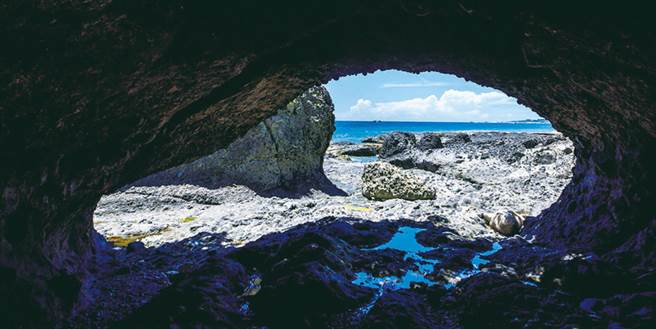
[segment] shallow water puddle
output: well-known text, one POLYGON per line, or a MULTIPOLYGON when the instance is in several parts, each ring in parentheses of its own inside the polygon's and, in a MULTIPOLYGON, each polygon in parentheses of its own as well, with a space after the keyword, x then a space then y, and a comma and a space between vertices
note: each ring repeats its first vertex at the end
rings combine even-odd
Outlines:
POLYGON ((240 309, 240 313, 243 315, 248 315, 250 311, 250 303, 246 302, 245 302, 241 304, 240 309))
POLYGON ((378 288, 385 286, 389 289, 393 290, 400 289, 409 289, 412 283, 423 283, 430 286, 437 283, 426 278, 425 275, 430 274, 433 270, 433 266, 440 261, 432 259, 427 259, 421 256, 420 253, 426 252, 436 249, 423 246, 416 241, 416 234, 426 229, 403 226, 395 234, 389 242, 375 248, 364 250, 377 250, 392 249, 405 252, 404 260, 413 259, 418 268, 418 271, 411 270, 406 272, 402 277, 394 276, 376 277, 369 273, 365 272, 360 272, 356 273, 356 278, 352 283, 371 288, 378 288))
POLYGON ((450 282, 443 285, 446 289, 450 289, 454 287, 459 282, 465 279, 481 272, 480 267, 482 265, 488 264, 491 261, 481 258, 482 257, 489 256, 497 252, 503 248, 498 242, 494 242, 491 249, 487 251, 483 252, 476 253, 472 258, 471 262, 473 269, 471 270, 464 270, 460 272, 455 276, 448 279, 450 282))
POLYGON ((351 156, 351 160, 354 162, 362 163, 366 163, 373 162, 378 160, 377 156, 351 156))
POLYGON ((394 276, 376 277, 369 273, 365 272, 361 272, 355 273, 356 277, 351 283, 369 288, 378 289, 371 301, 356 311, 356 318, 360 318, 366 315, 370 311, 386 290, 409 289, 412 283, 423 283, 430 286, 437 283, 424 277, 433 271, 433 266, 440 262, 437 260, 427 259, 418 254, 436 249, 423 246, 416 241, 416 234, 426 229, 403 226, 398 229, 391 240, 386 243, 375 248, 363 250, 376 250, 393 249, 405 252, 404 260, 413 259, 418 268, 418 271, 411 270, 406 272, 402 277, 394 276))
MULTIPOLYGON (((391 240, 384 244, 374 248, 365 250, 376 250, 393 249, 405 252, 404 260, 412 259, 417 267, 417 270, 409 270, 402 276, 392 276, 378 277, 366 272, 359 272, 355 273, 356 277, 351 283, 370 288, 378 290, 368 304, 360 308, 356 312, 356 317, 363 317, 369 312, 384 293, 388 290, 409 289, 414 282, 431 286, 439 283, 425 277, 434 271, 434 265, 440 263, 439 260, 423 258, 420 254, 437 249, 421 245, 416 239, 416 235, 426 229, 402 226, 398 230, 393 236, 391 240)), ((498 242, 494 242, 490 250, 477 253, 472 257, 471 262, 473 269, 460 272, 443 285, 447 289, 452 288, 461 280, 471 276, 480 272, 480 266, 490 262, 482 257, 489 256, 501 250, 501 246, 498 242)))
POLYGON ((482 260, 481 256, 489 256, 497 252, 502 249, 501 245, 497 242, 493 242, 492 249, 488 251, 477 253, 472 259, 471 263, 474 269, 478 270, 481 265, 489 264, 489 260, 483 259, 482 260))

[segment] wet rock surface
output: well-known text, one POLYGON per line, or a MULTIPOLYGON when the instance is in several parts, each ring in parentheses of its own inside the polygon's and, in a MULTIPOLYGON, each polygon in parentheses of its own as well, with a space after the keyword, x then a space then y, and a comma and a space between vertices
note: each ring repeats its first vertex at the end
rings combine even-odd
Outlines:
POLYGON ((533 251, 530 243, 518 237, 509 240, 462 237, 438 222, 401 220, 372 222, 350 217, 336 218, 330 217, 264 236, 241 247, 227 247, 221 235, 201 234, 178 242, 128 253, 119 248, 104 255, 115 271, 99 273, 95 288, 100 302, 72 321, 72 327, 124 328, 139 325, 149 327, 294 328, 494 328, 594 327, 619 326, 646 328, 654 321, 653 305, 656 295, 640 289, 640 282, 649 282, 633 274, 606 271, 611 265, 594 256, 574 256, 552 249, 533 251), (594 278, 587 286, 608 285, 603 295, 578 283, 594 278), (521 258, 541 256, 530 263, 521 258), (543 272, 535 273, 534 268, 543 268, 543 272))

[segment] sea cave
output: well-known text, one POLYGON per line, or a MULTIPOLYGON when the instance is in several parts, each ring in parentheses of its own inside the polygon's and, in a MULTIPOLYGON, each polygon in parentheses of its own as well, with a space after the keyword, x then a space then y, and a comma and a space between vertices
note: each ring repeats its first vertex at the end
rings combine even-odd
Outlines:
MULTIPOLYGON (((597 328, 653 328, 656 274, 653 161, 656 142, 655 35, 648 9, 602 3, 595 4, 403 0, 399 1, 223 2, 108 0, 91 3, 80 1, 11 1, 3 5, 0 39, 7 46, 0 56, 0 141, 4 153, 0 175, 0 323, 7 328, 597 328), (355 77, 370 78, 392 72, 420 75, 435 72, 485 87, 535 112, 558 132, 449 131, 394 129, 355 138, 344 133, 360 121, 339 121, 339 83, 355 77)), ((374 127, 389 125, 370 115, 400 108, 396 102, 374 102, 362 97, 351 107, 374 127)), ((413 98, 438 106, 447 100, 433 96, 413 98)), ((406 82, 389 86, 407 88, 406 82)))

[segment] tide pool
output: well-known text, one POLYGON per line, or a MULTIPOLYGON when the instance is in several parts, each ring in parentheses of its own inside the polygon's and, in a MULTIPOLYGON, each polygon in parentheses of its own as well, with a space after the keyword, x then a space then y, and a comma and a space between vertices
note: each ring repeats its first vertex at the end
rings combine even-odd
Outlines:
MULTIPOLYGON (((401 226, 388 242, 374 248, 363 250, 365 251, 384 250, 389 249, 401 251, 405 253, 404 260, 412 259, 418 270, 408 270, 401 276, 394 276, 376 277, 372 273, 364 272, 359 272, 355 273, 356 278, 351 283, 377 290, 372 299, 365 305, 356 311, 356 317, 360 318, 366 315, 383 295, 386 291, 404 289, 409 289, 413 283, 426 284, 428 287, 439 283, 430 279, 428 275, 434 272, 434 266, 440 263, 440 260, 424 258, 421 253, 429 252, 438 248, 427 247, 420 244, 417 240, 416 235, 426 229, 406 226, 401 226)), ((490 262, 482 257, 489 256, 501 250, 501 246, 498 242, 494 242, 490 250, 476 253, 471 260, 473 269, 460 271, 453 278, 447 278, 448 282, 441 284, 447 289, 453 288, 458 282, 475 274, 480 273, 480 266, 490 262)))

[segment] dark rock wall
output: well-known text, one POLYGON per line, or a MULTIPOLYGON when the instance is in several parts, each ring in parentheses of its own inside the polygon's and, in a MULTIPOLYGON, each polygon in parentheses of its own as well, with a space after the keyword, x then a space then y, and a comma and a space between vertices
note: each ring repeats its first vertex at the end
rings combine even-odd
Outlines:
POLYGON ((189 184, 212 188, 216 188, 230 184, 246 185, 257 191, 265 191, 279 188, 290 190, 309 184, 317 185, 328 181, 323 170, 323 159, 335 129, 334 107, 328 91, 322 85, 309 89, 284 107, 278 109, 275 115, 266 119, 233 142, 227 147, 194 161, 159 172, 133 182, 129 186, 152 186, 189 184))
POLYGON ((653 266, 654 217, 653 213, 655 174, 651 171, 656 134, 656 64, 656 39, 649 9, 615 3, 574 4, 570 2, 537 4, 524 1, 415 1, 411 0, 267 2, 251 0, 226 2, 121 0, 117 1, 12 1, 0 5, 0 140, 2 155, 0 171, 0 295, 13 297, 0 308, 21 322, 38 326, 40 319, 65 317, 72 308, 84 277, 93 277, 93 239, 91 215, 99 196, 138 178, 203 156, 225 146, 309 87, 348 74, 395 68, 414 72, 433 70, 456 75, 502 90, 553 122, 554 126, 576 142, 578 161, 574 179, 557 203, 535 220, 528 221, 525 233, 538 241, 579 251, 592 250, 605 253, 623 265, 653 266), (35 309, 22 319, 17 309, 35 309))

